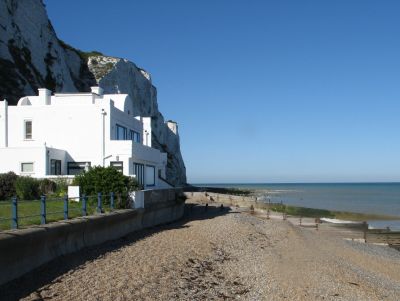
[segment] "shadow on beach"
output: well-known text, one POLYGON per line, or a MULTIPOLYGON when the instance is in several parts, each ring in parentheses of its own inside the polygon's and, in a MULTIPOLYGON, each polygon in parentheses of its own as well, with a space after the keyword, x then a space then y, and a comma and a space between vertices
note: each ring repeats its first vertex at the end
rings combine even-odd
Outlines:
MULTIPOLYGON (((68 272, 72 272, 79 269, 83 264, 97 259, 107 253, 116 251, 122 247, 128 246, 162 231, 174 229, 180 229, 190 227, 189 223, 193 221, 212 219, 219 216, 232 213, 229 207, 222 207, 214 205, 198 204, 185 204, 184 215, 180 220, 174 222, 137 231, 129 234, 116 240, 106 242, 99 245, 85 248, 77 252, 61 256, 12 281, 0 286, 0 300, 17 300, 28 296, 44 286, 51 283, 56 282, 58 277, 68 272)), ((39 294, 37 300, 41 300, 39 294)))

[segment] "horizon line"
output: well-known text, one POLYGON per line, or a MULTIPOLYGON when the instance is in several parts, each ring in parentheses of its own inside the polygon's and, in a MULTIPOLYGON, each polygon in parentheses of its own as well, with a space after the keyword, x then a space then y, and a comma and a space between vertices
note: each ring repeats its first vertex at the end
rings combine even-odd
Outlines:
POLYGON ((213 182, 205 183, 207 182, 201 183, 187 183, 190 185, 250 185, 271 184, 400 184, 400 181, 364 181, 366 182, 361 181, 358 181, 354 182, 213 182))

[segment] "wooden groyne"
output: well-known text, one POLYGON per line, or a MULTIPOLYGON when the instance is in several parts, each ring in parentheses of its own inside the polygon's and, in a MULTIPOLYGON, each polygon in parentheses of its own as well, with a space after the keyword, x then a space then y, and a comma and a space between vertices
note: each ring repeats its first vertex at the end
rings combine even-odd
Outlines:
POLYGON ((380 243, 387 244, 390 246, 400 250, 400 231, 392 231, 385 229, 368 229, 365 236, 365 241, 368 243, 380 243))

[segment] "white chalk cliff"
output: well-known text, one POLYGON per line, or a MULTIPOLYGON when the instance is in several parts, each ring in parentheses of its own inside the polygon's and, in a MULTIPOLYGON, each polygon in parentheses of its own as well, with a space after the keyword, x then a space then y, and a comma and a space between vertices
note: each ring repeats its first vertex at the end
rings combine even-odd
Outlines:
POLYGON ((152 146, 168 153, 167 174, 167 180, 174 185, 181 185, 186 183, 186 171, 180 149, 179 135, 176 123, 171 121, 165 122, 163 115, 158 111, 157 90, 152 84, 150 74, 126 59, 105 56, 97 52, 86 53, 76 49, 59 40, 48 18, 43 2, 39 0, 0 0, 0 98, 8 100, 13 105, 21 96, 37 94, 37 88, 45 87, 55 92, 61 92, 90 91, 90 86, 99 85, 108 93, 128 93, 134 102, 134 114, 148 117, 152 117, 152 146))

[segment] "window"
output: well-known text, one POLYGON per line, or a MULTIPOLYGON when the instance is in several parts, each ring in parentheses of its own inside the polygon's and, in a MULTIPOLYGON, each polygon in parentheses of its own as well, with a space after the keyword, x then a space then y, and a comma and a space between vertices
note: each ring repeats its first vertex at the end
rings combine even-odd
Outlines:
POLYGON ((116 140, 127 140, 127 128, 124 127, 117 124, 116 127, 116 140))
POLYGON ((25 120, 24 123, 24 139, 28 140, 32 139, 32 120, 25 120))
POLYGON ((154 186, 155 184, 155 168, 154 166, 150 166, 146 165, 146 173, 145 171, 146 185, 149 186, 154 186))
POLYGON ((142 164, 137 163, 133 163, 133 172, 136 177, 136 179, 140 185, 144 185, 144 165, 142 164))
POLYGON ((133 130, 130 130, 130 139, 135 142, 139 143, 141 142, 140 139, 140 134, 137 132, 133 130))
POLYGON ((50 174, 53 175, 61 175, 61 160, 50 159, 50 174))
POLYGON ((25 163, 21 163, 21 172, 26 173, 32 173, 34 170, 34 163, 32 162, 23 162, 25 163))
POLYGON ((114 162, 110 162, 110 166, 113 167, 122 173, 123 173, 123 162, 119 161, 112 161, 114 162))
POLYGON ((68 162, 68 168, 67 166, 68 171, 68 175, 76 175, 87 169, 91 166, 91 162, 68 162))

